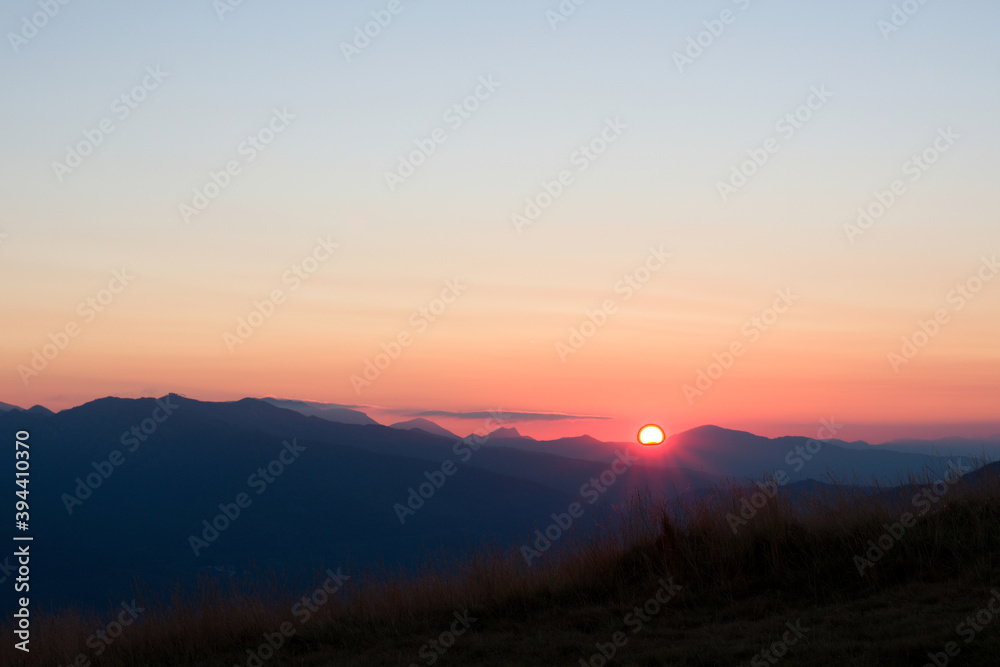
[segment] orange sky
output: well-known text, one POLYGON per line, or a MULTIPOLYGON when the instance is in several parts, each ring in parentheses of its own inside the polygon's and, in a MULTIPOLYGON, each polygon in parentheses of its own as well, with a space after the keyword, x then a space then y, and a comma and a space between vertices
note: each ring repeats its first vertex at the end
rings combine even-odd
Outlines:
MULTIPOLYGON (((426 410, 461 413, 500 408, 541 415, 516 425, 533 436, 589 432, 607 439, 631 439, 637 426, 654 420, 670 431, 711 423, 776 435, 790 430, 811 435, 818 420, 833 417, 854 429, 846 437, 1000 432, 1000 303, 997 165, 1000 143, 995 4, 929 3, 904 29, 887 36, 877 27, 889 10, 861 0, 803 7, 735 2, 739 22, 684 68, 673 57, 711 18, 697 3, 590 3, 565 24, 551 26, 537 3, 515 0, 453 9, 415 5, 360 54, 347 58, 339 47, 360 18, 352 3, 316 3, 306 20, 278 5, 246 3, 222 21, 209 6, 140 5, 65 13, 17 50, 0 77, 9 95, 0 109, 6 139, 0 159, 0 401, 63 408, 106 395, 139 396, 177 392, 204 399, 274 396, 367 406, 384 422, 426 410)), ((478 427, 476 419, 441 420, 464 434, 478 427)), ((6 25, 20 25, 22 9, 9 6, 6 25)))

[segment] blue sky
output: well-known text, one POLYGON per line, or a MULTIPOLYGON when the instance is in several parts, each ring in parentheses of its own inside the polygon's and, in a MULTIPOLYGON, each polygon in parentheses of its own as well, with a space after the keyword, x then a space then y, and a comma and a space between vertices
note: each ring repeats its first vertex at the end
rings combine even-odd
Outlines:
MULTIPOLYGON (((405 315, 449 276, 462 274, 481 287, 449 343, 476 348, 476 321, 497 334, 503 358, 520 359, 514 339, 546 346, 654 244, 667 244, 676 256, 672 277, 651 285, 646 298, 613 327, 624 332, 653 328, 683 358, 666 361, 673 401, 679 381, 775 289, 794 283, 810 296, 816 312, 797 325, 805 332, 878 331, 886 346, 998 242, 995 156, 1000 153, 997 6, 989 2, 928 2, 887 37, 877 23, 892 18, 894 2, 586 2, 553 28, 546 12, 559 11, 560 2, 400 2, 401 11, 349 63, 341 48, 389 1, 337 3, 246 0, 222 17, 210 0, 180 3, 70 2, 15 51, 9 39, 41 4, 17 0, 0 9, 3 104, 0 109, 3 281, 12 287, 0 305, 27 324, 11 337, 3 355, 11 367, 66 318, 65 311, 119 263, 144 268, 134 297, 145 304, 134 318, 152 329, 174 327, 193 336, 207 328, 217 349, 219 332, 323 234, 335 234, 346 250, 300 298, 299 332, 316 312, 338 312, 341 325, 322 331, 347 350, 335 389, 302 397, 349 402, 343 371, 398 328, 405 315), (902 164, 950 126, 962 138, 856 245, 846 242, 843 227, 900 173, 902 164), (524 234, 515 233, 510 220, 611 118, 628 128, 524 234), (834 94, 736 195, 722 202, 716 184, 775 132, 775 121, 803 104, 817 85, 834 94), (237 153, 242 140, 266 126, 276 108, 296 117, 205 211, 186 224, 177 210, 237 153), (483 76, 500 85, 397 191, 389 191, 384 174, 443 122, 443 114, 474 91, 483 76), (51 165, 111 113, 112 102, 141 82, 150 66, 168 75, 62 183, 51 165), (682 73, 673 57, 724 13, 732 20, 682 73), (556 314, 554 329, 510 325, 512 318, 535 323, 556 314), (667 301, 678 321, 658 330, 667 301)), ((419 396, 415 374, 379 400, 415 402, 419 396)), ((64 394, 56 374, 37 398, 64 394)), ((595 406, 552 405, 553 410, 593 414, 595 406)), ((245 362, 248 368, 273 368, 266 355, 245 362)), ((120 392, 138 391, 138 381, 122 376, 120 392)), ((95 342, 87 358, 97 365, 105 348, 95 342)), ((193 337, 176 349, 177 358, 192 355, 193 337)), ((124 325, 111 316, 98 325, 112 331, 124 325)), ((82 382, 91 365, 82 361, 73 381, 82 382)), ((983 305, 983 322, 994 322, 996 310, 983 305)), ((607 360, 622 341, 609 334, 607 360)), ((10 391, 24 390, 12 374, 10 391)))

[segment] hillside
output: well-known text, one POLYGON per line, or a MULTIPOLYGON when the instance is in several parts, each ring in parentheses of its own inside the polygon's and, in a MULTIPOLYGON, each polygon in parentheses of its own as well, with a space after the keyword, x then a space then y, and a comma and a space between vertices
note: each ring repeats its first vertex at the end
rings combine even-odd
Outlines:
MULTIPOLYGON (((921 514, 915 495, 909 515, 853 490, 834 487, 810 509, 792 505, 780 491, 735 528, 731 517, 754 488, 733 487, 688 509, 683 524, 651 498, 637 496, 625 507, 602 518, 603 529, 591 540, 563 539, 528 566, 523 553, 487 552, 452 569, 378 584, 360 572, 337 567, 308 587, 289 589, 277 579, 269 588, 207 585, 201 596, 182 604, 139 590, 143 614, 107 651, 98 664, 119 667, 270 665, 278 666, 455 664, 460 665, 604 665, 604 655, 621 665, 768 665, 780 658, 783 665, 919 665, 952 652, 955 664, 993 666, 1000 644, 996 613, 1000 606, 1000 479, 996 465, 960 478, 912 480, 918 493, 946 487, 940 503, 921 514)), ((72 612, 40 619, 41 662, 25 663, 6 645, 0 651, 5 664, 67 664, 86 649, 86 638, 112 611, 85 616, 72 612)))

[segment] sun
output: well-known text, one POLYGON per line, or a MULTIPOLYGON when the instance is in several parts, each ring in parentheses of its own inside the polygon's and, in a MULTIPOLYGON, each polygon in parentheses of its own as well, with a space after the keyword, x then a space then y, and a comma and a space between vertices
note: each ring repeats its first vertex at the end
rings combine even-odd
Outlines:
POLYGON ((638 433, 638 440, 640 444, 649 446, 661 444, 665 439, 665 434, 661 427, 654 424, 647 424, 640 429, 638 433))

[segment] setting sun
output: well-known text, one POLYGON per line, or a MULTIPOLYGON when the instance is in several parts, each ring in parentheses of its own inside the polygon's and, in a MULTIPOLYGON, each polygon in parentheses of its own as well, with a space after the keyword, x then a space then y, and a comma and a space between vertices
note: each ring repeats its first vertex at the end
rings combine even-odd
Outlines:
POLYGON ((660 427, 654 424, 649 424, 642 427, 638 433, 638 440, 640 444, 647 445, 657 445, 662 443, 665 438, 665 433, 660 427))

